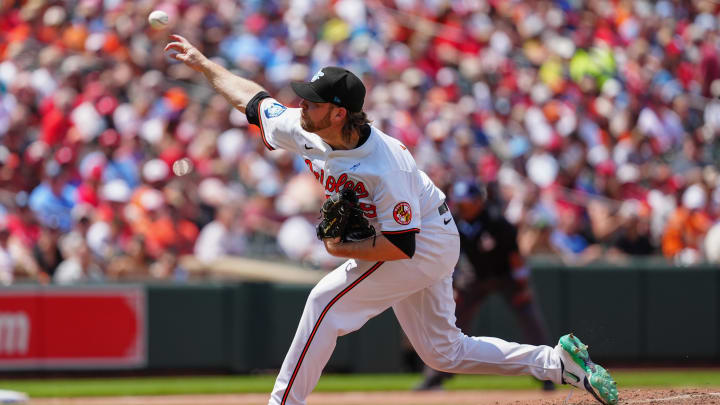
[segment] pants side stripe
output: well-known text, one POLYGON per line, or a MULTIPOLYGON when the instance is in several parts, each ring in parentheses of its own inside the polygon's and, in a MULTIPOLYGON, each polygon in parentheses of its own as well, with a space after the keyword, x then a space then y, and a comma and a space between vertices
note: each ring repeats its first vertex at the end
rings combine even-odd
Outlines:
POLYGON ((314 337, 322 321, 329 310, 339 299, 380 267, 383 262, 381 261, 375 264, 355 281, 335 296, 326 306, 318 319, 306 344, 290 379, 282 399, 281 405, 285 405, 288 395, 301 366, 305 356, 314 337))

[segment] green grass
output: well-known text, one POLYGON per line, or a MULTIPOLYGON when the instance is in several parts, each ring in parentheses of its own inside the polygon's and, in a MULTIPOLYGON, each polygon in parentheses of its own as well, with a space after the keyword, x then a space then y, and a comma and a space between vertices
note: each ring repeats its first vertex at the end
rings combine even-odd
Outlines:
MULTIPOLYGON (((64 397, 140 395, 247 393, 269 393, 273 386, 274 376, 267 375, 255 376, 220 376, 108 378, 42 379, 12 380, 0 380, 0 388, 26 392, 32 397, 64 397)), ((656 370, 652 371, 616 371, 612 373, 618 383, 619 388, 652 387, 720 387, 720 370, 656 370)), ((418 374, 384 374, 382 375, 328 375, 322 377, 316 391, 321 392, 356 391, 387 391, 408 390, 422 379, 418 374)), ((527 377, 483 376, 473 376, 465 375, 456 377, 446 384, 447 390, 464 390, 487 389, 508 390, 539 389, 539 383, 527 377)))

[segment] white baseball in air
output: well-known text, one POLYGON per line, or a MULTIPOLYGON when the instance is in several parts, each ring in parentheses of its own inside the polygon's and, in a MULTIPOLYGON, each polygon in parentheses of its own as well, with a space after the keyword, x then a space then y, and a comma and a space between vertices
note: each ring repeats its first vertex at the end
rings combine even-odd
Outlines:
POLYGON ((187 174, 192 171, 193 167, 192 161, 188 158, 183 158, 176 160, 173 164, 172 168, 173 172, 176 176, 183 176, 187 174))
POLYGON ((163 11, 159 10, 154 10, 156 11, 152 11, 148 17, 148 21, 151 27, 155 29, 163 29, 167 26, 169 22, 169 18, 167 13, 163 11))

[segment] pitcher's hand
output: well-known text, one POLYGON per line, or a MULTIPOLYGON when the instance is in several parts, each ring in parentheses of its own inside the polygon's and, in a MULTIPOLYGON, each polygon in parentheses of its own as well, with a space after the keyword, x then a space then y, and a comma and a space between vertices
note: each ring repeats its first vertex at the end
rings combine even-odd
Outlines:
POLYGON ((197 71, 202 71, 203 64, 207 59, 204 55, 185 38, 176 34, 169 35, 173 42, 168 43, 164 49, 165 52, 172 50, 177 51, 177 53, 171 53, 169 56, 184 63, 191 68, 197 71))

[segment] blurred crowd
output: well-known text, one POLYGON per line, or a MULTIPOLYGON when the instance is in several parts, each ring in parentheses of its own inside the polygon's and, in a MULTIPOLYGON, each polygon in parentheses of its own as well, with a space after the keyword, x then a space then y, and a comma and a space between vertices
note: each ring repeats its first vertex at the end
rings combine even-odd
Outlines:
POLYGON ((288 82, 308 79, 319 67, 341 64, 360 75, 368 88, 365 107, 375 126, 404 142, 436 184, 447 192, 459 178, 479 178, 489 186, 491 198, 520 229, 520 248, 525 255, 552 254, 573 265, 654 253, 681 265, 720 260, 720 4, 710 0, 535 0, 346 0, 246 1, 0 0, 0 284, 24 277, 58 283, 143 278, 184 280, 189 276, 180 259, 189 254, 206 263, 227 255, 284 257, 321 267, 334 265, 313 235, 323 192, 301 159, 284 152, 264 150, 258 130, 211 89, 201 76, 163 53, 169 33, 181 33, 216 62, 263 85, 281 102, 298 105, 288 82), (166 30, 152 30, 146 17, 154 8, 168 12, 171 24, 166 30), (188 158, 193 170, 181 177, 173 173, 173 164, 188 158))

